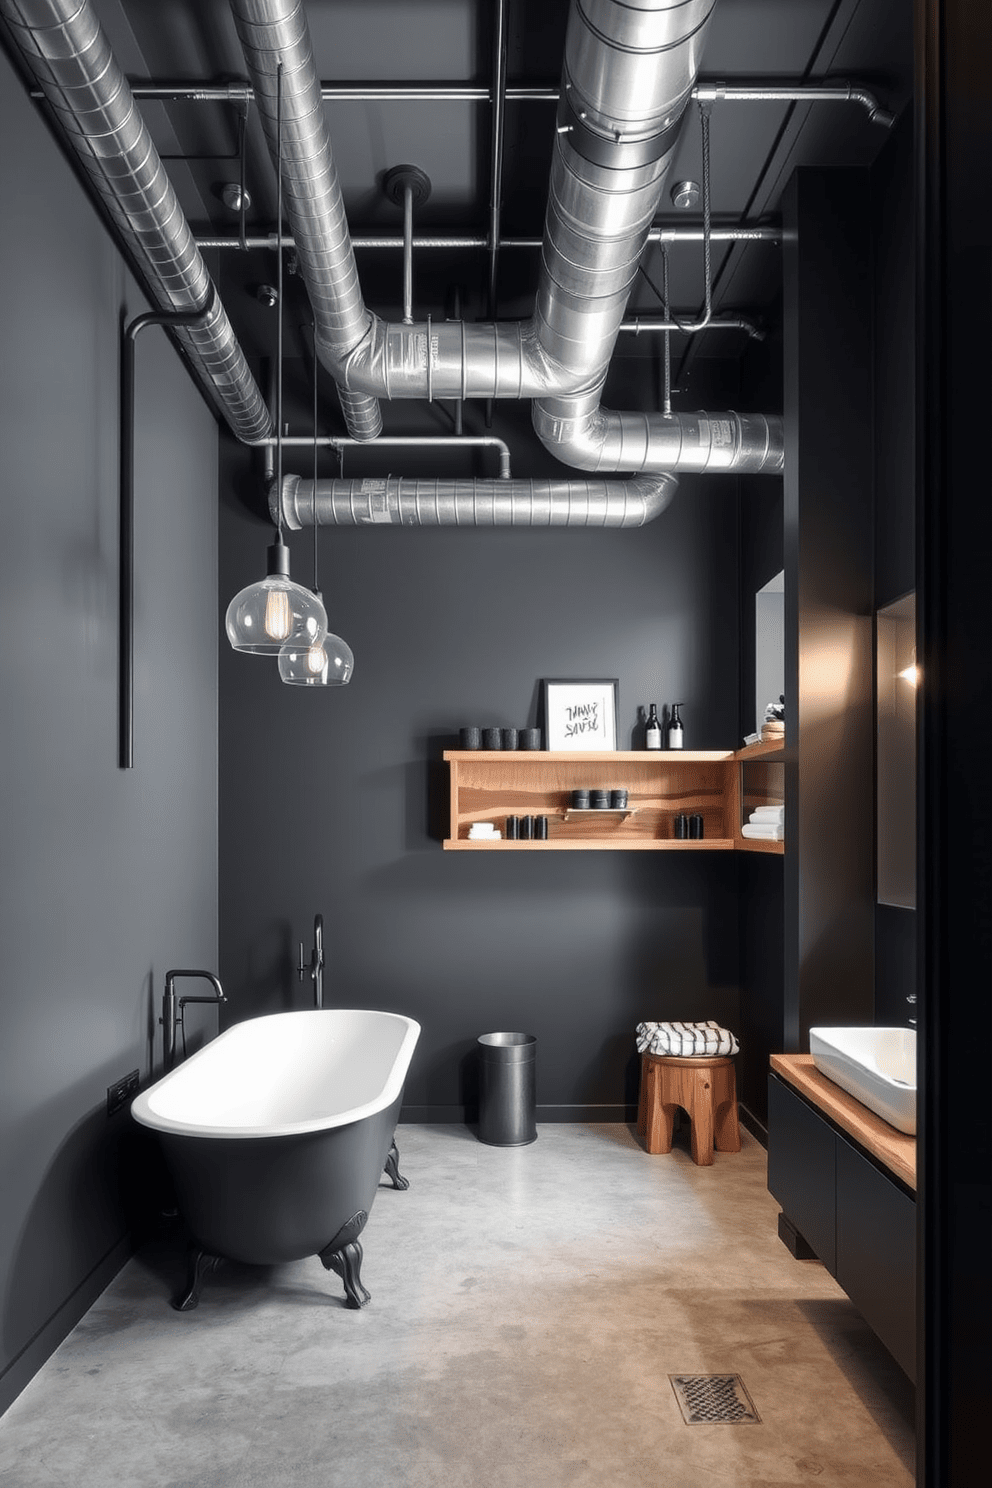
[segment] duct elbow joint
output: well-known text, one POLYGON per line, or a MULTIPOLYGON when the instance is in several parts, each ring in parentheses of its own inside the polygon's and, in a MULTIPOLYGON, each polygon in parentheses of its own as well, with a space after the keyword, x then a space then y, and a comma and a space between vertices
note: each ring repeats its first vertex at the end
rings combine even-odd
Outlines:
POLYGON ((679 483, 677 477, 669 473, 660 473, 651 475, 642 475, 631 479, 630 486, 642 497, 644 513, 643 521, 645 525, 656 518, 668 508, 677 492, 679 483))
POLYGON ((598 408, 576 414, 559 409, 550 401, 535 400, 532 407, 532 420, 534 431, 546 449, 558 459, 573 468, 593 472, 600 470, 602 466, 606 426, 598 408))

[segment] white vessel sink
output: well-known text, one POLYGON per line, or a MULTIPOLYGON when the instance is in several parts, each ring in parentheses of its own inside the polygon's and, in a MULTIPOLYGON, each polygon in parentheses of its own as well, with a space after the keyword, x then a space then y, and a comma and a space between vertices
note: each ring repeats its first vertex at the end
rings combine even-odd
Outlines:
POLYGON ((916 1031, 908 1028, 867 1026, 846 1028, 819 1027, 810 1029, 810 1052, 817 1069, 902 1133, 914 1134, 916 1130, 916 1031))

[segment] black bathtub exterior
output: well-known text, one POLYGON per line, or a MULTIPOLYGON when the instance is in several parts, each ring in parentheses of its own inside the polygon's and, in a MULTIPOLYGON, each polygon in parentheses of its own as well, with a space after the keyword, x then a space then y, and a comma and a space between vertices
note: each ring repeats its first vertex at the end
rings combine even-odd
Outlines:
POLYGON ((159 1133, 181 1211, 195 1239, 206 1250, 233 1260, 263 1264, 288 1262, 321 1252, 355 1213, 370 1211, 392 1142, 402 1099, 386 1109, 359 1121, 311 1133, 269 1137, 215 1138, 159 1133))
MULTIPOLYGON (((183 1311, 196 1306, 203 1273, 220 1258, 258 1264, 278 1264, 318 1254, 326 1266, 342 1275, 350 1305, 361 1306, 369 1299, 360 1282, 361 1248, 358 1243, 393 1146, 393 1138, 403 1096, 386 1109, 350 1123, 313 1132, 267 1137, 223 1138, 158 1132, 181 1211, 193 1240, 189 1286, 184 1297, 175 1304, 183 1311)), ((391 1167, 395 1187, 407 1186, 391 1167)))

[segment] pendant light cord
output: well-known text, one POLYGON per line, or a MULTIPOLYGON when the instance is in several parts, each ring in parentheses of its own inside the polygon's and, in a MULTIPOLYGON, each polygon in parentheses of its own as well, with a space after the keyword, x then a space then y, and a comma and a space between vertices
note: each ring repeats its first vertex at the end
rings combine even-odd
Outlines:
POLYGON ((313 478, 312 482, 313 502, 312 522, 313 526, 313 591, 319 594, 318 569, 317 517, 316 508, 318 465, 318 359, 316 350, 315 323, 312 327, 314 360, 313 365, 313 478))
POLYGON ((282 234, 283 195, 282 87, 283 64, 281 60, 277 67, 277 107, 276 111, 277 145, 277 314, 276 437, 276 478, 278 495, 276 524, 279 544, 283 544, 282 520, 283 463, 282 456, 283 384, 283 257, 282 234))

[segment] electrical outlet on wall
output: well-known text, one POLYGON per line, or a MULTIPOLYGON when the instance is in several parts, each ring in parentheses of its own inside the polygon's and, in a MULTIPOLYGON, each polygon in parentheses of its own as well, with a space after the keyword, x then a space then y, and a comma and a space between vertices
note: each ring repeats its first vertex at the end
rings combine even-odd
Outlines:
POLYGON ((107 1111, 108 1117, 115 1114, 124 1107, 139 1091, 139 1070, 134 1070, 114 1084, 107 1088, 107 1111))

